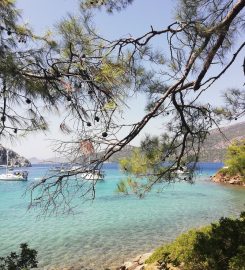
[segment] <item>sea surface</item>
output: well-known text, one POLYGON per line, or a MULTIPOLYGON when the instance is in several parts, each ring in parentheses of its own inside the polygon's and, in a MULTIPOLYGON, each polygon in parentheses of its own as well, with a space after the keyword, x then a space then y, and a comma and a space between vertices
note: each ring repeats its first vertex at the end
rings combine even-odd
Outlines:
POLYGON ((29 194, 24 195, 28 186, 44 175, 51 165, 35 165, 29 168, 29 180, 25 182, 0 182, 0 256, 5 256, 12 251, 18 251, 20 243, 27 242, 31 248, 38 249, 39 269, 49 269, 53 266, 61 267, 75 265, 79 265, 92 269, 102 269, 119 266, 123 261, 128 260, 139 254, 151 251, 158 246, 172 240, 179 234, 191 228, 203 225, 217 220, 223 216, 229 216, 236 217, 245 207, 245 189, 240 187, 227 186, 210 182, 210 177, 224 164, 218 163, 200 163, 200 169, 197 173, 195 184, 179 183, 165 186, 160 193, 152 192, 143 199, 139 199, 133 196, 121 196, 115 192, 116 185, 123 176, 119 169, 117 164, 105 164, 106 177, 104 181, 97 184, 95 201, 80 204, 77 197, 78 206, 74 214, 62 216, 51 216, 44 218, 38 218, 38 211, 28 211, 29 194))

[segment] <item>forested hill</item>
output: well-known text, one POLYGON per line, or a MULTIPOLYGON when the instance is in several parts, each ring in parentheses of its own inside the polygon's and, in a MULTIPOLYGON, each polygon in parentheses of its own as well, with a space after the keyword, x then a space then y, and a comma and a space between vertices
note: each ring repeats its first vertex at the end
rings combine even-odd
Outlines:
MULTIPOLYGON (((241 122, 243 123, 238 123, 230 126, 221 128, 222 133, 217 129, 215 129, 211 130, 210 134, 204 144, 201 153, 200 161, 209 162, 216 162, 223 161, 224 159, 225 153, 228 146, 232 140, 245 138, 245 122, 241 122), (224 135, 221 134, 223 133, 224 135)), ((137 148, 133 146, 128 146, 121 150, 122 151, 116 153, 111 157, 109 161, 112 162, 118 162, 121 158, 129 156, 134 148, 137 148)))
MULTIPOLYGON (((19 167, 26 166, 31 166, 31 165, 30 161, 25 158, 21 156, 15 152, 9 149, 9 160, 8 162, 9 166, 19 167)), ((1 145, 0 146, 0 165, 6 165, 7 159, 7 149, 1 145)))

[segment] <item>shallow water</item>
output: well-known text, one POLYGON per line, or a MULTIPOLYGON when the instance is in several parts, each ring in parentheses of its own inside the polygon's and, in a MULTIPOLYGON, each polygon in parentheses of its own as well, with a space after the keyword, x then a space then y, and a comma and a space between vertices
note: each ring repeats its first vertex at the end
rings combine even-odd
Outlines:
POLYGON ((210 182, 210 177, 222 164, 215 164, 205 163, 200 165, 201 170, 194 185, 179 183, 165 187, 161 193, 154 192, 143 199, 127 196, 120 196, 114 192, 118 181, 122 176, 116 164, 106 164, 106 177, 104 182, 98 183, 95 201, 79 205, 79 213, 74 215, 55 217, 49 217, 45 219, 37 219, 37 212, 27 212, 28 196, 23 197, 26 187, 36 178, 42 176, 47 169, 47 165, 43 167, 35 166, 29 169, 29 177, 30 181, 21 183, 11 182, 13 183, 0 182, 0 256, 5 256, 11 251, 17 250, 21 242, 28 242, 31 247, 37 249, 40 269, 48 269, 52 266, 82 265, 95 269, 118 266, 125 260, 133 257, 138 254, 148 252, 165 242, 171 241, 179 234, 187 229, 209 223, 218 219, 222 216, 235 216, 244 209, 245 197, 245 189, 221 185, 210 182))

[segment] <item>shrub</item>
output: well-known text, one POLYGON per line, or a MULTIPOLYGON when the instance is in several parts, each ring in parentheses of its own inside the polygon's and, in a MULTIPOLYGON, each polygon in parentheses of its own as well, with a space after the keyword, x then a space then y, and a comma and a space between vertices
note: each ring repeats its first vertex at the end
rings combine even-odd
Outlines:
POLYGON ((221 218, 219 222, 203 228, 195 230, 191 230, 178 237, 173 243, 158 248, 146 262, 151 263, 158 261, 161 264, 166 261, 171 262, 175 267, 183 263, 182 270, 245 270, 245 213, 242 213, 239 219, 221 218))
POLYGON ((32 268, 37 268, 37 266, 38 262, 36 258, 37 256, 37 251, 34 249, 30 249, 26 243, 24 243, 20 245, 21 250, 20 254, 14 253, 16 252, 11 252, 9 256, 4 257, 0 257, 0 270, 28 270, 32 268))
POLYGON ((211 230, 211 226, 205 226, 205 227, 198 229, 192 229, 187 232, 182 234, 178 237, 170 244, 165 245, 158 248, 146 262, 147 263, 161 262, 162 263, 166 259, 170 259, 173 264, 177 266, 182 262, 188 262, 192 259, 193 255, 193 248, 197 238, 198 233, 202 232, 206 233, 211 230))
POLYGON ((225 164, 228 168, 225 168, 220 171, 221 172, 225 174, 232 175, 230 176, 238 174, 242 176, 243 181, 245 181, 245 139, 243 139, 239 141, 235 141, 228 147, 226 155, 225 164))

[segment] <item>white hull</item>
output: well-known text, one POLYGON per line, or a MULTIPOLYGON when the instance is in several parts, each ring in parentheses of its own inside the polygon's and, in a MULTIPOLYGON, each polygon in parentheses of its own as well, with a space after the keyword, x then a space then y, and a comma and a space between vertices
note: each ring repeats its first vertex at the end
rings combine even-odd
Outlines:
POLYGON ((26 181, 28 176, 28 172, 24 171, 19 172, 17 171, 13 173, 9 173, 8 170, 8 149, 6 155, 7 160, 6 165, 6 173, 4 174, 0 174, 0 181, 26 181))
POLYGON ((179 175, 188 175, 188 172, 186 171, 180 170, 178 170, 175 172, 179 175))
POLYGON ((0 177, 0 181, 26 181, 27 179, 20 175, 15 175, 10 173, 8 174, 1 174, 0 177))
POLYGON ((64 167, 66 166, 60 166, 62 167, 58 167, 50 168, 49 171, 52 172, 62 173, 69 172, 73 172, 79 169, 81 167, 77 166, 67 167, 68 166, 64 167))
POLYGON ((99 180, 103 180, 103 178, 100 174, 86 173, 82 173, 81 175, 81 179, 82 178, 86 180, 97 180, 95 181, 99 180))

